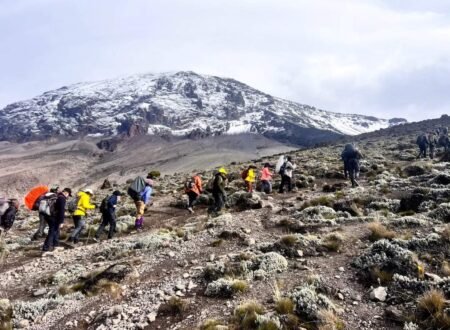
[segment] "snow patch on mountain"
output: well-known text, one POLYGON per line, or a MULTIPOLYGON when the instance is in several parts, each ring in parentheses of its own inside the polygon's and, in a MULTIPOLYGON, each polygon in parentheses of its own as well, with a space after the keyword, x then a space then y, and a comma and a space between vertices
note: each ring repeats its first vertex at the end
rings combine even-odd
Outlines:
MULTIPOLYGON (((175 72, 177 73, 143 74, 96 82, 80 83, 44 93, 32 99, 11 104, 0 110, 0 140, 26 140, 57 136, 112 136, 133 131, 145 134, 199 137, 224 134, 255 133, 276 137, 279 133, 286 137, 295 136, 295 143, 302 143, 302 136, 299 132, 318 132, 325 131, 335 135, 354 135, 392 126, 393 122, 368 116, 334 113, 271 96, 232 79, 197 74, 192 72, 175 72)), ((404 122, 402 119, 394 123, 404 122)))

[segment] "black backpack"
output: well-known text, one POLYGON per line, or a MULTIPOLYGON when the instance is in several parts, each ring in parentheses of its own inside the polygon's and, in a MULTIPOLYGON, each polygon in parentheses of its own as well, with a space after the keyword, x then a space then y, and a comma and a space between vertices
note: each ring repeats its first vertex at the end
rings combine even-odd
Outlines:
POLYGON ((109 198, 112 196, 106 196, 102 201, 100 205, 100 209, 99 207, 100 212, 104 213, 108 211, 108 204, 109 198))
POLYGON ((194 188, 195 187, 195 183, 193 178, 189 178, 185 183, 184 186, 186 190, 190 190, 194 188))
POLYGON ((287 162, 284 162, 282 166, 280 167, 279 174, 283 176, 284 175, 285 175, 287 164, 287 162))

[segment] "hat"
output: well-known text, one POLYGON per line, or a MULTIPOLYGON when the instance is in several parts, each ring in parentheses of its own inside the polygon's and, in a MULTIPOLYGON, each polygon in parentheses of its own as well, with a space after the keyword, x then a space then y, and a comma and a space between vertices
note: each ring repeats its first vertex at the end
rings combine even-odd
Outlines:
POLYGON ((217 171, 220 173, 224 174, 228 174, 227 170, 223 167, 222 167, 217 171))
POLYGON ((93 190, 89 188, 85 189, 84 188, 84 192, 88 194, 93 195, 93 190))
POLYGON ((113 195, 117 196, 121 196, 125 195, 121 192, 117 190, 113 192, 113 195))
POLYGON ((67 192, 70 197, 72 197, 72 192, 70 188, 64 188, 62 192, 67 192))
POLYGON ((55 193, 58 192, 59 188, 59 185, 52 185, 50 189, 50 193, 51 192, 55 193))

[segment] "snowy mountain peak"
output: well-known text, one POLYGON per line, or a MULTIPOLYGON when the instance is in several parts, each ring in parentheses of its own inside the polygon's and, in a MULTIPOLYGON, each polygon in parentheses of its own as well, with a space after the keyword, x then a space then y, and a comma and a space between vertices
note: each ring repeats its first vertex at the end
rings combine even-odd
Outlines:
POLYGON ((403 119, 385 120, 367 116, 333 113, 271 96, 233 79, 204 75, 184 71, 175 73, 143 74, 96 82, 80 83, 46 92, 30 100, 13 103, 0 110, 0 140, 17 140, 40 139, 59 135, 73 137, 90 135, 95 136, 113 136, 124 133, 131 134, 150 134, 195 137, 252 132, 302 145, 319 142, 342 134, 353 135, 367 132, 405 122, 403 119))

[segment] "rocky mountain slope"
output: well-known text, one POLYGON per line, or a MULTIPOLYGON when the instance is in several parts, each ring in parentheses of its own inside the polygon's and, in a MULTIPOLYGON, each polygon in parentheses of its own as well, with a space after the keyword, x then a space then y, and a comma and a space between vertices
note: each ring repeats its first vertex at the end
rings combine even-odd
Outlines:
MULTIPOLYGON (((240 173, 250 162, 229 164, 228 207, 219 217, 209 216, 206 211, 211 196, 204 194, 194 214, 187 213, 182 189, 187 173, 168 175, 158 180, 153 205, 146 210, 143 233, 133 231, 133 203, 127 198, 118 209, 118 233, 116 238, 96 243, 91 239, 101 217, 95 211, 88 216, 88 230, 80 245, 65 245, 66 249, 47 257, 40 257, 41 242, 31 242, 30 238, 37 225, 37 215, 23 210, 11 233, 1 242, 0 293, 0 321, 25 329, 256 329, 387 329, 450 329, 450 162, 441 161, 442 149, 435 160, 416 160, 415 131, 402 130, 397 136, 372 136, 360 139, 358 145, 364 156, 361 165, 360 187, 352 188, 343 177, 339 153, 343 144, 290 152, 298 166, 295 177, 295 192, 284 194, 244 193, 240 173)), ((125 189, 126 185, 94 187, 97 204, 114 189, 125 189)), ((251 162, 260 167, 266 162, 276 163, 277 156, 266 156, 251 162)), ((70 232, 71 222, 68 218, 63 238, 70 232)), ((206 181, 212 173, 205 170, 202 175, 206 181)), ((277 176, 274 185, 275 191, 280 182, 277 176)))
POLYGON ((300 145, 309 145, 335 138, 341 135, 353 135, 391 126, 405 121, 401 119, 385 120, 367 116, 333 113, 271 96, 232 79, 201 75, 191 72, 178 72, 174 73, 137 75, 123 78, 89 83, 81 83, 47 92, 30 100, 14 103, 0 110, 0 140, 23 141, 57 136, 78 137, 86 135, 108 137, 120 134, 134 135, 151 134, 163 136, 180 136, 194 138, 225 134, 256 133, 278 140, 300 145))

